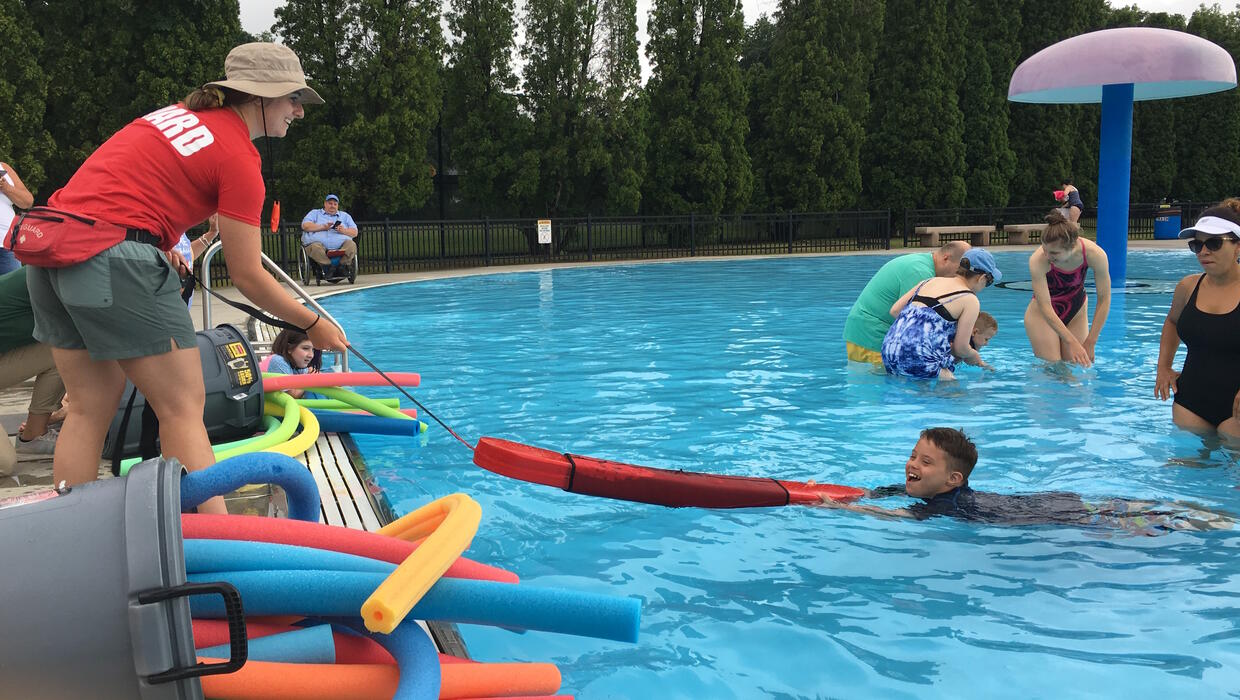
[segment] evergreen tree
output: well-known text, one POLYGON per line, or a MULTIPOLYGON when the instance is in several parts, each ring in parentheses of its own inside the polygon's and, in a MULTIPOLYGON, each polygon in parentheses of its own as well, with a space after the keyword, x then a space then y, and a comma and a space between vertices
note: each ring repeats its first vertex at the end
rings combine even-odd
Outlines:
POLYGON ((648 106, 642 91, 637 37, 636 0, 604 0, 602 7, 602 100, 600 112, 607 163, 603 177, 605 212, 609 214, 632 214, 638 212, 641 202, 641 192, 646 170, 646 152, 649 146, 648 125, 648 106))
POLYGON ((972 0, 967 16, 967 33, 962 64, 966 74, 960 82, 959 100, 964 120, 964 135, 966 170, 965 181, 969 204, 976 206, 1006 206, 1010 200, 1009 183, 1015 173, 1016 157, 1009 141, 1008 131, 1010 120, 1007 89, 1019 52, 1019 30, 1021 19, 1021 2, 1013 0, 972 0))
POLYGON ((491 215, 496 216, 514 215, 518 210, 512 193, 514 184, 521 175, 522 133, 528 133, 528 122, 519 114, 516 94, 517 79, 511 68, 511 58, 516 45, 513 0, 453 0, 446 14, 450 33, 459 39, 448 51, 443 121, 449 144, 450 161, 458 170, 460 195, 466 212, 473 216, 491 215))
POLYGON ((872 108, 863 158, 868 176, 867 191, 874 206, 897 208, 962 206, 966 198, 963 117, 957 102, 950 47, 962 43, 963 24, 950 14, 948 0, 887 0, 887 13, 872 83, 872 108))
MULTIPOLYGON (((1176 100, 1176 159, 1179 164, 1171 195, 1182 200, 1215 201, 1240 193, 1240 151, 1233 146, 1240 141, 1240 92, 1233 90, 1176 100)), ((1187 31, 1211 41, 1226 49, 1235 60, 1240 58, 1240 12, 1224 13, 1216 6, 1200 7, 1188 21, 1187 31)))
POLYGON ((864 136, 864 122, 869 105, 867 91, 878 38, 882 31, 882 5, 874 2, 858 6, 851 0, 783 0, 780 6, 776 38, 771 51, 773 94, 761 111, 767 137, 756 145, 767 190, 766 198, 777 211, 820 211, 844 209, 855 205, 861 189, 860 149, 864 136))
POLYGON ((766 121, 776 84, 772 66, 771 52, 777 31, 775 23, 766 15, 762 15, 753 24, 746 28, 745 38, 742 45, 740 63, 749 99, 746 112, 749 128, 747 139, 747 151, 750 155, 754 180, 751 209, 762 212, 775 211, 775 206, 769 184, 769 172, 772 160, 768 152, 773 138, 772 130, 766 121))
POLYGON ((23 3, 18 0, 0 0, 0 45, 21 48, 10 51, 8 59, 0 67, 0 104, 4 104, 3 126, 0 130, 0 159, 13 165, 30 191, 35 194, 37 200, 45 200, 51 189, 40 193, 40 186, 48 179, 43 164, 55 152, 55 143, 44 126, 48 81, 39 63, 42 39, 34 29, 23 3))
POLYGON ((650 99, 651 123, 658 125, 651 139, 649 174, 646 184, 646 213, 718 213, 743 211, 752 192, 753 177, 745 142, 748 126, 746 115, 747 96, 738 61, 745 27, 739 0, 658 0, 652 12, 648 29, 651 38, 646 51, 653 71, 646 89, 650 99))

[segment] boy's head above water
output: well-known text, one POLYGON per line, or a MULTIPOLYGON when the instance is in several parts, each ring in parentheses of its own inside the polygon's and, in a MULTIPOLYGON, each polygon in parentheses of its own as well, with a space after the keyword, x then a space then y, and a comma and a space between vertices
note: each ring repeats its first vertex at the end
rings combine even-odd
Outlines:
POLYGON ((966 485, 977 460, 976 445, 962 432, 953 428, 936 427, 923 430, 906 464, 906 478, 905 491, 910 496, 927 499, 966 485))
POLYGON ((983 311, 979 311, 971 336, 971 344, 974 349, 980 349, 986 346, 997 333, 997 322, 993 316, 983 311))

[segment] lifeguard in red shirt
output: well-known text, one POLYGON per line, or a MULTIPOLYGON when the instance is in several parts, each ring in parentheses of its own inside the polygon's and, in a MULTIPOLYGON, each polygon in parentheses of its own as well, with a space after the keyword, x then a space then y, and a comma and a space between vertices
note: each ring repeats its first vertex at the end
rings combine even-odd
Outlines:
MULTIPOLYGON (((272 43, 250 43, 232 49, 225 62, 225 80, 209 83, 189 94, 183 102, 150 112, 125 126, 95 151, 62 189, 49 197, 49 207, 97 222, 95 228, 108 232, 84 252, 93 256, 63 267, 31 267, 28 274, 37 339, 52 346, 54 357, 72 401, 54 457, 54 479, 72 485, 95 479, 105 435, 129 378, 159 416, 161 451, 194 471, 215 463, 203 420, 205 390, 193 325, 180 295, 180 279, 165 254, 177 244, 181 232, 218 211, 219 234, 231 280, 254 304, 292 324, 306 329, 316 348, 344 350, 348 343, 340 329, 293 300, 261 266, 259 221, 265 195, 258 153, 251 141, 259 137, 284 137, 293 121, 304 116, 303 105, 324 102, 307 84, 299 60, 291 49, 272 43)), ((223 513, 223 500, 215 497, 199 510, 223 513)))

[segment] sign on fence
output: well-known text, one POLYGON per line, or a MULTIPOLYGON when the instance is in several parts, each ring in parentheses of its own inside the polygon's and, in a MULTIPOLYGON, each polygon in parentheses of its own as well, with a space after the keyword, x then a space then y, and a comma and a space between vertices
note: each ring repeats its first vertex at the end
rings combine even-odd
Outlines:
POLYGON ((537 221, 538 242, 540 245, 552 243, 552 239, 551 220, 544 220, 546 219, 537 221))

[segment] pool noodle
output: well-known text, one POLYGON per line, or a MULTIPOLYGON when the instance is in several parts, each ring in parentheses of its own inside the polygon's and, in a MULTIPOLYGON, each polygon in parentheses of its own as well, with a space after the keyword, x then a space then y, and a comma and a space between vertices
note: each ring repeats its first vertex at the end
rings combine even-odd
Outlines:
MULTIPOLYGON (((636 599, 530 586, 442 577, 408 613, 417 619, 440 620, 578 635, 627 642, 637 641, 641 603, 636 599)), ((223 572, 189 575, 191 581, 202 582, 223 580, 232 584, 240 591, 246 611, 252 614, 293 614, 311 616, 355 616, 362 604, 385 579, 382 574, 315 570, 299 571, 223 572)), ((197 617, 219 617, 224 614, 222 598, 197 596, 191 599, 191 612, 197 617)))
POLYGON ((468 495, 457 493, 442 497, 396 520, 379 530, 379 534, 404 540, 421 539, 419 546, 378 586, 362 605, 361 610, 368 631, 390 633, 399 624, 418 601, 470 545, 481 521, 481 507, 468 495))
POLYGON ((302 429, 300 433, 286 442, 267 447, 263 451, 280 453, 292 457, 298 457, 309 449, 318 439, 320 431, 317 419, 309 409, 296 405, 295 401, 290 404, 297 409, 302 429))
MULTIPOLYGON (((331 625, 322 624, 309 627, 301 628, 262 637, 250 638, 248 642, 248 661, 270 661, 288 663, 312 663, 333 664, 337 662, 331 625)), ((229 658, 230 648, 227 643, 195 650, 197 655, 215 658, 229 658)))
MULTIPOLYGON (((346 630, 332 629, 332 635, 336 664, 394 664, 395 660, 383 647, 371 639, 346 630)), ((230 633, 227 621, 198 618, 193 620, 193 632, 195 648, 199 649, 216 646, 226 649, 230 639, 230 633)), ((276 634, 298 630, 303 627, 292 625, 267 623, 255 618, 246 618, 246 634, 251 641, 276 634)), ((470 660, 440 653, 439 658, 440 663, 474 663, 470 660)))
MULTIPOLYGON (((293 389, 315 389, 323 387, 368 386, 390 386, 389 381, 377 373, 367 372, 319 372, 307 374, 283 374, 263 373, 263 388, 265 392, 293 389)), ((420 383, 420 374, 408 372, 386 372, 387 377, 400 386, 407 387, 417 387, 420 383)))
MULTIPOLYGON (((393 697, 397 687, 399 671, 391 665, 355 665, 285 664, 258 661, 247 664, 235 673, 201 677, 205 697, 232 700, 268 700, 294 697, 301 700, 386 700, 393 697)), ((561 683, 560 671, 551 663, 479 663, 475 664, 449 664, 441 667, 439 698, 462 700, 469 698, 519 697, 528 700, 573 697, 548 694, 557 692, 561 683)))
POLYGON ((265 453, 250 453, 229 458, 206 468, 188 473, 180 479, 181 510, 190 510, 212 497, 226 494, 248 484, 276 484, 283 488, 287 496, 290 519, 317 522, 320 512, 320 498, 314 478, 303 465, 290 457, 265 453))
POLYGON ((395 408, 387 406, 371 398, 344 388, 336 387, 321 387, 319 392, 330 399, 338 400, 349 404, 356 408, 365 410, 376 416, 392 418, 400 420, 409 420, 410 416, 395 408))
MULTIPOLYGON (((184 539, 217 539, 253 541, 295 545, 357 555, 396 564, 403 562, 419 545, 383 535, 313 522, 240 515, 182 514, 182 533, 184 539)), ((511 584, 519 581, 516 575, 503 569, 460 557, 445 572, 446 576, 487 580, 511 584)))
POLYGON ((202 539, 185 539, 183 543, 186 573, 209 573, 215 571, 283 570, 292 569, 325 569, 341 571, 358 571, 389 574, 396 569, 396 564, 361 556, 302 546, 249 541, 202 539))
MULTIPOLYGON (((345 410, 355 408, 346 402, 334 399, 312 399, 300 398, 296 401, 301 405, 313 409, 345 410)), ((389 407, 400 409, 399 398, 372 398, 372 400, 389 407)))
POLYGON ((322 409, 309 409, 320 423, 320 430, 324 432, 406 436, 414 437, 428 429, 426 424, 416 420, 381 417, 365 413, 355 414, 322 409))

